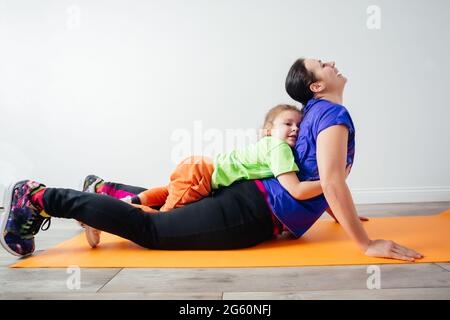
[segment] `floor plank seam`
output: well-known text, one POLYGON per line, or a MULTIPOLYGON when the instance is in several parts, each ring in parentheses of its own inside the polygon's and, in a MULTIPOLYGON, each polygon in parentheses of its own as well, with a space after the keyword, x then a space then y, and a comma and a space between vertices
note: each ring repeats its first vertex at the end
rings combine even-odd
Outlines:
POLYGON ((450 270, 449 270, 442 266, 437 263, 432 263, 435 265, 448 272, 450 272, 450 270))
POLYGON ((116 273, 98 289, 95 293, 101 293, 101 290, 116 277, 124 268, 120 268, 117 273, 116 273))

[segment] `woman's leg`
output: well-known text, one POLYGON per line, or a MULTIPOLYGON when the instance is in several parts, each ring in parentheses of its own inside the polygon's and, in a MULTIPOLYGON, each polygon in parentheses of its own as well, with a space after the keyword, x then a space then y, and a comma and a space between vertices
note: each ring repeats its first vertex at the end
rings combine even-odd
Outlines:
MULTIPOLYGON (((92 193, 96 193, 110 196, 119 199, 129 197, 128 202, 134 206, 139 208, 146 212, 156 212, 165 202, 168 194, 167 187, 158 187, 147 190, 141 187, 132 186, 120 183, 106 181, 95 175, 89 175, 84 179, 83 186, 83 191, 92 193), (145 205, 141 205, 140 197, 144 192, 146 193, 145 198, 145 205)), ((91 226, 79 221, 80 225, 85 228, 85 232, 86 238, 90 246, 94 248, 100 243, 100 239, 101 231, 96 229, 91 226)))
POLYGON ((50 188, 46 189, 42 198, 45 212, 53 217, 74 218, 95 228, 109 232, 130 240, 146 248, 183 250, 184 249, 232 249, 253 246, 272 237, 273 224, 270 212, 263 195, 258 189, 254 181, 243 181, 218 191, 211 196, 186 206, 172 210, 170 214, 164 213, 147 213, 124 202, 104 195, 80 192, 75 190, 50 188))

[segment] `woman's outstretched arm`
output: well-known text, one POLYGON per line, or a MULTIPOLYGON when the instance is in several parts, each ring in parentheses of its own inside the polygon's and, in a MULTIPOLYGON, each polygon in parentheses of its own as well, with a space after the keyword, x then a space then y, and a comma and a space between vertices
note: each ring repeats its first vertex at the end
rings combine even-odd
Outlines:
POLYGON ((388 240, 370 240, 361 223, 357 214, 350 191, 345 181, 345 172, 347 151, 348 129, 344 126, 340 125, 336 125, 328 128, 319 133, 317 140, 317 157, 318 167, 322 188, 326 199, 333 213, 346 232, 357 244, 366 255, 371 256, 390 258, 411 261, 421 258, 422 255, 411 249, 407 248, 388 240))

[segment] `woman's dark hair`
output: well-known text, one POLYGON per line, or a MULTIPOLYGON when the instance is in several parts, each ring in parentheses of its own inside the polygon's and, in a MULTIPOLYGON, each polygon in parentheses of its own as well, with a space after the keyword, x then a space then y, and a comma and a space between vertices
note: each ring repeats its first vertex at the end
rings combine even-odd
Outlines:
POLYGON ((317 81, 314 75, 311 71, 307 70, 304 63, 305 59, 304 58, 300 58, 292 65, 287 75, 285 84, 285 88, 289 96, 296 101, 306 105, 309 100, 314 97, 314 93, 309 89, 310 84, 317 81))

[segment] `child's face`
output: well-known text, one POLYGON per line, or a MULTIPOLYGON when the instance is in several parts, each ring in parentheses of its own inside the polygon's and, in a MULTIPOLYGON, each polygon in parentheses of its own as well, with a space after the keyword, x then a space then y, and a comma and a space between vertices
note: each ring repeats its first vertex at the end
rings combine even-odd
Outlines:
POLYGON ((278 116, 274 119, 272 128, 270 130, 270 135, 274 137, 285 141, 292 147, 294 147, 298 136, 300 122, 301 120, 301 116, 299 112, 291 110, 286 110, 277 115, 278 116))

